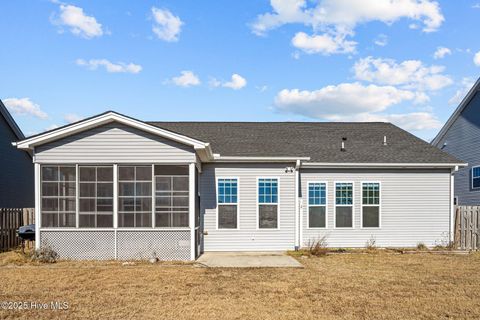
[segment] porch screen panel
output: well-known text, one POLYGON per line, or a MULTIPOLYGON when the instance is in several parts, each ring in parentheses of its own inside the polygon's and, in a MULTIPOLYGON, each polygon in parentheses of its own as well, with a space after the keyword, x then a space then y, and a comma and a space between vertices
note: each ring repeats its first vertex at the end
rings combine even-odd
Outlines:
POLYGON ((41 175, 41 223, 42 227, 76 227, 76 170, 75 166, 51 165, 47 166, 42 166, 41 175))
POLYGON ((79 166, 79 227, 92 228, 99 227, 106 228, 113 227, 113 166, 79 166))
POLYGON ((175 227, 189 227, 189 179, 188 175, 161 175, 155 177, 155 226, 168 228, 175 227))
POLYGON ((118 169, 118 217, 118 227, 152 227, 152 166, 119 166, 118 169))

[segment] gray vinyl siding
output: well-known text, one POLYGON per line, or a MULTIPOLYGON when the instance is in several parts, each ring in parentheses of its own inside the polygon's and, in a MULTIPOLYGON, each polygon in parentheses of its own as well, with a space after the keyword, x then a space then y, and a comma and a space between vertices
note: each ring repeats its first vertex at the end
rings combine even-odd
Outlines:
POLYGON ((16 136, 2 115, 0 115, 0 208, 30 208, 34 207, 34 168, 31 157, 25 151, 19 150, 16 147, 12 146, 12 142, 17 140, 16 136))
POLYGON ((35 160, 39 163, 66 163, 70 162, 75 163, 96 163, 103 162, 126 163, 147 162, 164 163, 187 162, 195 162, 196 158, 193 148, 146 132, 117 123, 112 123, 107 125, 88 130, 56 141, 39 146, 35 148, 35 160))
POLYGON ((209 234, 204 236, 204 251, 264 251, 287 250, 294 248, 295 226, 294 185, 295 173, 285 173, 285 168, 294 164, 204 164, 203 171, 200 176, 201 212, 203 216, 203 230, 209 234), (239 230, 216 230, 216 179, 221 177, 239 177, 239 230), (275 230, 257 229, 257 177, 279 177, 279 216, 280 228, 275 230))
POLYGON ((303 246, 307 246, 309 241, 321 238, 326 234, 328 246, 333 247, 365 247, 366 242, 373 237, 378 247, 412 247, 421 242, 428 246, 447 243, 449 239, 450 213, 450 172, 446 170, 376 170, 355 170, 301 170, 301 195, 303 227, 303 246), (361 206, 361 182, 376 181, 381 182, 381 227, 374 229, 362 229, 360 224, 361 206), (328 189, 327 202, 327 209, 328 229, 309 229, 307 224, 308 204, 308 195, 307 188, 308 182, 321 181, 327 182, 328 189), (334 220, 335 187, 333 182, 354 182, 354 229, 334 229, 334 220))
POLYGON ((471 175, 473 166, 480 166, 480 95, 478 91, 449 129, 438 145, 443 150, 467 163, 469 167, 461 168, 455 175, 455 196, 458 197, 458 204, 463 205, 480 205, 480 189, 472 189, 472 184, 471 175))

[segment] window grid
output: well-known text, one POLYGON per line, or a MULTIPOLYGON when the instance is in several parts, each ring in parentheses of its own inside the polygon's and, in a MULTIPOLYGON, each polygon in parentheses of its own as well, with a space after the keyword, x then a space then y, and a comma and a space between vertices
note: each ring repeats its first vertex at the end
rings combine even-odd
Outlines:
POLYGON ((263 179, 259 179, 258 185, 259 191, 259 203, 262 204, 276 204, 278 201, 278 179, 274 178, 261 178, 263 179))
POLYGON ((113 227, 113 182, 113 166, 79 166, 79 216, 85 216, 90 215, 94 216, 94 225, 88 227, 113 227), (94 180, 82 180, 82 171, 89 168, 94 169, 95 173, 94 180), (98 169, 111 169, 111 180, 107 180, 99 179, 98 169), (111 184, 111 196, 99 196, 99 186, 107 186, 111 184), (108 226, 99 226, 98 219, 100 218, 97 216, 112 216, 112 219, 108 226), (82 200, 94 200, 94 210, 82 210, 82 200), (82 195, 82 186, 86 186, 91 184, 94 188, 93 192, 94 196, 88 196, 82 195), (99 210, 99 206, 106 207, 111 207, 111 210, 99 210))
POLYGON ((156 219, 155 223, 157 227, 188 227, 189 201, 189 192, 188 188, 189 182, 188 175, 156 175, 155 178, 155 197, 156 203, 155 207, 156 219), (179 179, 183 179, 186 186, 186 190, 176 190, 176 183, 179 179), (169 181, 169 188, 163 190, 159 189, 160 180, 169 181), (179 217, 182 215, 187 217, 183 223, 176 221, 175 216, 179 217), (162 219, 161 218, 162 215, 167 215, 167 223, 162 219), (179 205, 183 202, 186 205, 179 205))
MULTIPOLYGON (((119 209, 118 208, 119 218, 119 227, 125 227, 125 220, 126 214, 133 214, 133 227, 152 227, 152 171, 152 166, 118 166, 118 170, 132 168, 134 173, 133 179, 122 179, 119 174, 118 182, 119 186, 123 183, 124 185, 133 184, 132 194, 128 195, 118 195, 119 209), (138 169, 142 169, 143 168, 150 170, 150 180, 145 179, 139 180, 137 178, 138 169), (150 189, 149 195, 138 195, 139 191, 139 185, 142 184, 148 185, 147 189, 150 189), (122 199, 131 201, 130 205, 134 210, 121 210, 122 199), (144 205, 148 208, 145 210, 141 210, 144 205)), ((128 206, 128 202, 125 202, 124 206, 128 206)))
POLYGON ((472 167, 472 188, 475 189, 480 188, 480 166, 475 166, 477 167, 472 167))
POLYGON ((50 165, 46 166, 42 166, 41 175, 41 200, 42 227, 76 227, 76 209, 75 205, 76 197, 76 167, 69 165, 50 165))
POLYGON ((312 206, 324 206, 326 203, 326 184, 324 183, 309 183, 309 205, 312 206))
POLYGON ((236 204, 238 200, 238 183, 237 179, 229 179, 221 178, 223 179, 218 179, 218 203, 221 204, 236 204))
POLYGON ((379 183, 363 183, 362 186, 362 204, 367 205, 379 205, 380 201, 380 188, 379 183))
POLYGON ((336 183, 336 205, 344 205, 349 206, 353 205, 353 184, 351 183, 336 183))

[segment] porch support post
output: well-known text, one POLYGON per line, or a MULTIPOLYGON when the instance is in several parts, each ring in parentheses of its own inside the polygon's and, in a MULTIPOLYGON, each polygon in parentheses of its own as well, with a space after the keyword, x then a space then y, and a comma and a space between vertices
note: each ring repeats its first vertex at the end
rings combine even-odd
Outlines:
POLYGON ((41 197, 40 191, 41 193, 40 182, 40 164, 36 163, 34 165, 34 173, 35 195, 35 249, 40 249, 40 234, 41 218, 41 214, 40 210, 41 206, 41 200, 40 195, 41 197))
POLYGON ((190 244, 190 260, 194 261, 196 257, 195 256, 195 163, 190 163, 189 166, 189 222, 191 243, 190 244))

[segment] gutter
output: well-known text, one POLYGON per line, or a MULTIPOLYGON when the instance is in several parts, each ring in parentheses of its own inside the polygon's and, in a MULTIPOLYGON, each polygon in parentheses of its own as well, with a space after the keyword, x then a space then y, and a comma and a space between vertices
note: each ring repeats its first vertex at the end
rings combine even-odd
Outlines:
POLYGON ((330 163, 312 162, 307 163, 302 163, 302 168, 447 168, 464 167, 468 166, 468 163, 330 163))
POLYGON ((274 162, 279 163, 290 162, 294 162, 298 165, 297 161, 309 161, 311 157, 293 157, 289 156, 267 157, 259 157, 237 156, 222 156, 218 154, 214 154, 213 162, 220 163, 244 163, 267 162, 271 163, 274 162))

